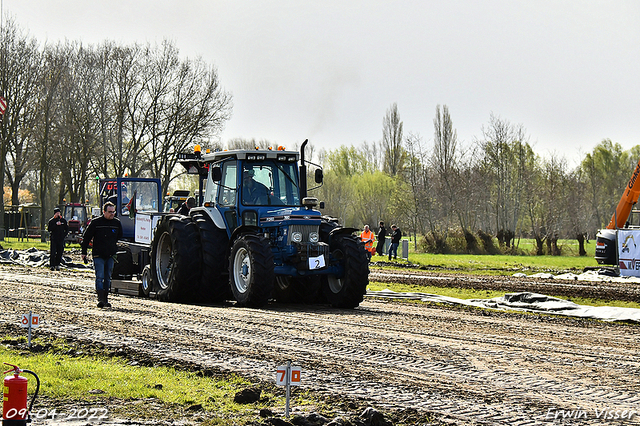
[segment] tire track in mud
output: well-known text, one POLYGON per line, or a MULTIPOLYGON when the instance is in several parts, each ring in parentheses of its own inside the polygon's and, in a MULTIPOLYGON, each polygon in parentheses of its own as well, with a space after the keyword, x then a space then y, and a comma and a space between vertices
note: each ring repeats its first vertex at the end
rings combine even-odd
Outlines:
MULTIPOLYGON (((90 275, 78 278, 70 274, 42 277, 37 274, 13 273, 0 269, 0 322, 16 323, 21 313, 32 310, 41 314, 45 322, 43 330, 60 336, 94 340, 115 347, 126 346, 155 358, 191 362, 206 368, 222 369, 273 382, 275 366, 289 359, 303 368, 303 387, 322 393, 362 398, 391 409, 409 407, 451 417, 461 424, 550 424, 544 416, 551 410, 583 410, 591 416, 575 420, 576 424, 601 424, 603 420, 595 418, 595 409, 623 409, 640 411, 637 377, 640 372, 639 330, 637 326, 531 315, 508 314, 407 303, 366 301, 356 310, 338 310, 322 307, 271 305, 261 310, 230 307, 170 304, 148 299, 112 296, 113 310, 96 309, 90 275)), ((640 423, 638 416, 626 424, 640 423)))

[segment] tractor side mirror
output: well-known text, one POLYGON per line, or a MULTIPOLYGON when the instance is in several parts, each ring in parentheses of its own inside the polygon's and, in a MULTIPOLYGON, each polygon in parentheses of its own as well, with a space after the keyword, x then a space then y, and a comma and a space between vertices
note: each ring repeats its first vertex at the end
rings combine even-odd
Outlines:
POLYGON ((213 181, 218 182, 222 180, 222 172, 220 167, 218 166, 214 167, 213 167, 211 171, 211 176, 213 181))
POLYGON ((323 182, 323 170, 321 169, 316 169, 315 172, 315 182, 319 184, 323 182))

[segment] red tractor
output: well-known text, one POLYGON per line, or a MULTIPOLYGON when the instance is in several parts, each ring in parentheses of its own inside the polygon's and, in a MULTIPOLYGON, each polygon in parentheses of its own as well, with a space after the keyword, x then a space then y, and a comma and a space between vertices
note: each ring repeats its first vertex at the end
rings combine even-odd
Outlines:
POLYGON ((67 220, 69 231, 65 239, 66 244, 77 243, 81 242, 82 235, 91 218, 91 214, 90 207, 81 203, 68 203, 61 207, 63 217, 67 220))

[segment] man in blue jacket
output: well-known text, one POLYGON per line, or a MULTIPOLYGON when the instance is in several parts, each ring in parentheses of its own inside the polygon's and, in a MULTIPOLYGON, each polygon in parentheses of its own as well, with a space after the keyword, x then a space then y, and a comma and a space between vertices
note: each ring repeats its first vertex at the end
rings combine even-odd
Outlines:
POLYGON ((108 300, 108 295, 110 288, 112 272, 117 251, 117 242, 122 236, 122 227, 119 219, 115 217, 116 206, 111 202, 106 202, 103 207, 103 215, 97 218, 93 219, 84 232, 82 243, 82 258, 86 264, 87 251, 90 241, 93 240, 92 254, 96 277, 96 290, 98 297, 98 307, 112 307, 108 300))

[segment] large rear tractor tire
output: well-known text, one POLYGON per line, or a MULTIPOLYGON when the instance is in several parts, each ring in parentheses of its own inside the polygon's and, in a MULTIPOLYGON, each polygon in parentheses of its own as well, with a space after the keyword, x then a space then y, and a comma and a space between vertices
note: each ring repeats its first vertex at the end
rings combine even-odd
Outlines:
POLYGON ((368 283, 369 267, 367 256, 364 249, 359 243, 357 239, 351 235, 337 235, 333 237, 330 246, 332 257, 339 259, 344 269, 344 274, 340 277, 333 275, 329 275, 323 276, 323 293, 328 301, 333 307, 350 309, 358 306, 363 300, 368 283))
POLYGON ((273 289, 275 280, 273 255, 268 242, 265 238, 257 235, 249 234, 240 237, 234 242, 229 259, 229 281, 233 295, 239 306, 256 307, 262 307, 267 303, 273 289))
POLYGON ((151 275, 157 294, 157 298, 162 301, 177 302, 197 301, 195 291, 199 284, 200 278, 201 253, 198 229, 190 217, 182 216, 167 216, 161 220, 156 229, 151 249, 151 275))
POLYGON ((200 286, 197 290, 198 297, 205 301, 212 302, 220 302, 228 299, 232 297, 228 275, 228 263, 229 253, 228 246, 229 241, 226 230, 218 228, 207 214, 202 211, 192 212, 191 216, 198 228, 200 237, 202 252, 202 266, 201 271, 200 286))

